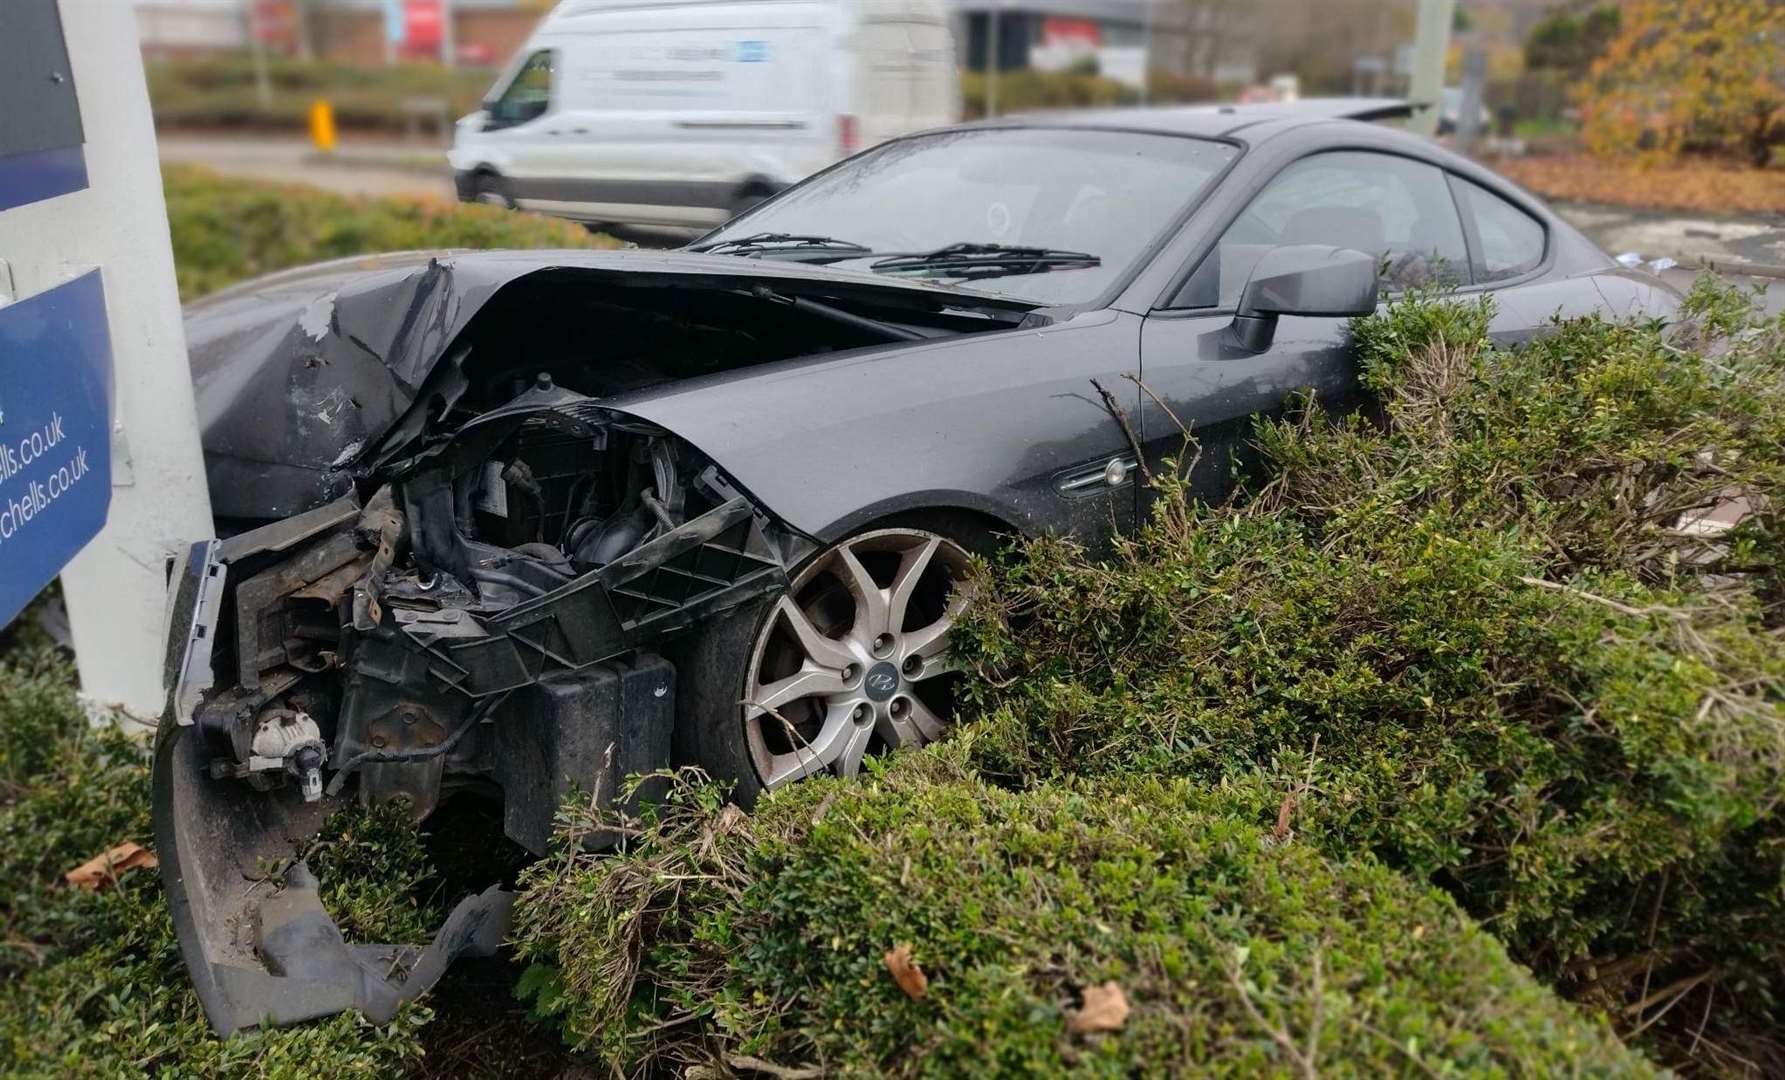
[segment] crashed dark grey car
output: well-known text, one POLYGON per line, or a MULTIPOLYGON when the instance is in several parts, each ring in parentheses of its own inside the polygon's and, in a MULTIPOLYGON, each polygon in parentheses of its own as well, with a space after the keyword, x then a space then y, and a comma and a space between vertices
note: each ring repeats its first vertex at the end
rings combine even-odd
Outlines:
POLYGON ((174 575, 168 706, 154 772, 157 842, 184 953, 212 1024, 224 1032, 355 1008, 380 1019, 431 984, 455 956, 491 952, 506 931, 509 896, 497 887, 463 900, 432 943, 347 944, 301 856, 326 813, 347 803, 403 801, 419 821, 457 792, 499 800, 506 834, 533 853, 547 850, 554 808, 573 787, 612 801, 627 775, 690 762, 735 785, 739 799, 817 772, 855 774, 866 755, 937 738, 952 715, 951 583, 969 554, 1000 534, 1066 533, 1094 545, 1143 516, 1149 491, 1136 479, 1182 449, 1182 421, 1202 445, 1192 484, 1215 499, 1248 462, 1251 424, 1303 390, 1334 411, 1363 406, 1347 323, 1398 290, 1431 284, 1494 294, 1496 336, 1516 342, 1560 314, 1668 315, 1677 298, 1651 278, 1622 269, 1529 196, 1469 162, 1365 118, 1397 112, 1390 103, 1109 113, 980 124, 893 141, 810 179, 681 251, 441 253, 350 260, 258 280, 192 305, 186 322, 218 537, 195 544, 174 575))

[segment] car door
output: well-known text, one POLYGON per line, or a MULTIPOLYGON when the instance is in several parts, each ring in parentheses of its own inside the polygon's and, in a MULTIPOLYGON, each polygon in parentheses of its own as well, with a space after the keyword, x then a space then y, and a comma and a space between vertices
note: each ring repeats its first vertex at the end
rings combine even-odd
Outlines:
POLYGON ((1235 309, 1253 268, 1265 252, 1277 246, 1323 244, 1365 251, 1383 260, 1385 296, 1427 282, 1471 282, 1468 246, 1444 170, 1426 162, 1379 151, 1327 151, 1299 159, 1282 169, 1231 222, 1170 302, 1144 319, 1141 342, 1143 394, 1140 422, 1144 450, 1155 472, 1170 458, 1195 459, 1190 479, 1195 495, 1210 502, 1226 498, 1238 475, 1257 465, 1252 436, 1256 416, 1280 417, 1294 394, 1308 391, 1319 406, 1332 411, 1351 411, 1365 402, 1346 318, 1282 315, 1270 344, 1260 351, 1245 347, 1231 330, 1235 309), (1179 422, 1190 428, 1197 445, 1189 454, 1179 422))

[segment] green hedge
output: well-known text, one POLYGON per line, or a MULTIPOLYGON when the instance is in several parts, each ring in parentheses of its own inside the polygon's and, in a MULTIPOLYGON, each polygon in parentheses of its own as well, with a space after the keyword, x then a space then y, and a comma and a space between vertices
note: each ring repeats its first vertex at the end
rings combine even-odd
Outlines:
POLYGON ((1409 303, 1357 326, 1367 381, 1387 398, 1387 430, 1358 418, 1335 423, 1316 408, 1257 432, 1268 462, 1251 495, 1219 509, 1196 505, 1170 483, 1149 527, 1111 563, 1090 563, 1065 544, 1040 543, 993 582, 973 617, 972 655, 994 678, 976 684, 984 718, 974 745, 979 767, 1011 784, 1044 785, 1066 776, 1162 774, 1216 786, 1252 820, 1269 821, 1289 799, 1304 837, 1329 852, 1371 851, 1414 878, 1442 884, 1540 974, 1656 1038, 1674 1031, 1712 1063, 1779 1062, 1785 980, 1785 743, 1780 706, 1785 697, 1785 323, 1750 320, 1743 297, 1702 288, 1693 299, 1705 336, 1653 326, 1576 321, 1515 352, 1488 345, 1486 305, 1409 303), (1722 537, 1677 528, 1679 515, 1744 498, 1756 513, 1722 537))
POLYGON ((475 110, 497 75, 493 69, 449 69, 437 64, 416 62, 371 66, 322 61, 268 60, 270 104, 260 104, 253 63, 246 56, 207 60, 163 61, 148 64, 146 74, 152 110, 158 126, 306 131, 311 103, 324 97, 332 103, 339 128, 394 132, 404 130, 408 121, 402 106, 407 98, 433 98, 446 103, 448 122, 475 110))
MULTIPOLYGON (((999 114, 1066 109, 1134 106, 1141 102, 1137 88, 1094 73, 1069 71, 1055 72, 1020 69, 1000 73, 997 83, 997 105, 999 114)), ((1219 86, 1208 80, 1153 70, 1149 75, 1149 102, 1155 104, 1214 101, 1221 97, 1219 86)), ((963 72, 961 79, 963 114, 969 118, 983 117, 987 111, 987 79, 983 72, 963 72)))
POLYGON ((530 872, 517 935, 540 964, 527 979, 542 1009, 623 1073, 673 1066, 820 1068, 825 1075, 1452 1075, 1645 1074, 1647 1065, 1535 982, 1436 890, 1413 884, 1370 859, 1336 860, 1211 807, 1203 791, 1184 782, 1137 778, 1006 791, 976 777, 956 748, 902 756, 865 782, 817 781, 774 794, 747 818, 693 786, 621 856, 548 860, 530 872), (1075 1034, 1068 1025, 1086 989, 1115 981, 1131 1010, 1118 1031, 1075 1034), (896 985, 884 955, 902 945, 927 976, 928 996, 914 1001, 896 985))
POLYGON ((1741 296, 1701 287, 1680 326, 1573 321, 1515 352, 1488 344, 1489 306, 1416 297, 1356 326, 1366 381, 1385 401, 1381 417, 1334 420, 1308 402, 1256 433, 1267 463, 1230 504, 1203 507, 1166 476, 1148 528, 1106 562, 1046 539, 979 577, 965 628, 977 713, 942 750, 897 760, 866 786, 818 784, 774 796, 747 821, 694 794, 623 857, 552 861, 528 878, 519 931, 540 1009, 621 1068, 753 1059, 851 1072, 1314 1072, 1504 1073, 1639 1072, 1640 1061, 1544 992, 1429 886, 1439 886, 1525 965, 1671 1062, 1729 1075, 1778 1069, 1785 962, 1785 722, 1785 321, 1757 319, 1741 296), (1081 1040, 1061 1027, 1079 991, 1113 978, 1136 1006, 1121 1034, 1081 1040), (879 964, 899 944, 933 975, 931 998, 906 1001, 879 964), (1754 511, 1734 530, 1709 534, 1678 519, 1738 499, 1754 511), (1237 993, 1229 960, 1248 957, 1237 993))
POLYGON ((421 198, 350 198, 303 186, 273 184, 228 178, 194 166, 169 166, 162 171, 179 291, 189 300, 242 279, 289 267, 355 254, 445 248, 538 248, 615 247, 618 242, 567 221, 492 207, 421 198))

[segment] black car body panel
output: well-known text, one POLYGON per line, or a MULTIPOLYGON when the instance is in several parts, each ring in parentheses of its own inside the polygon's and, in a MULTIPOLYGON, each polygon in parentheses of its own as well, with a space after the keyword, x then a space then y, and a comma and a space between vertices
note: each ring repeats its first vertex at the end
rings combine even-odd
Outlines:
MULTIPOLYGON (((986 291, 792 259, 679 252, 423 252, 345 260, 249 282, 190 306, 186 326, 218 538, 198 538, 174 578, 166 712, 156 761, 155 820, 164 876, 184 954, 211 1022, 222 1032, 356 1008, 379 1020, 428 987, 454 956, 487 953, 501 939, 510 899, 497 888, 464 900, 432 945, 349 945, 324 910, 301 855, 325 814, 349 801, 406 800, 419 820, 453 789, 499 796, 507 835, 534 853, 547 850, 553 810, 573 786, 612 802, 623 778, 668 764, 679 674, 659 643, 786 588, 797 567, 832 542, 905 515, 946 513, 994 531, 1068 534, 1095 546, 1145 513, 1143 475, 1198 444, 1191 484, 1203 499, 1222 499, 1253 454, 1252 425, 1310 391, 1321 408, 1365 408, 1344 313, 1369 306, 1369 266, 1334 241, 1302 242, 1267 301, 1241 310, 1184 306, 1188 279, 1270 179, 1309 154, 1360 150, 1411 158, 1492 192, 1543 226, 1542 257, 1514 278, 1460 290, 1493 294, 1495 338, 1516 344, 1561 315, 1670 316, 1679 298, 1655 279, 1622 269, 1534 199, 1477 166, 1409 135, 1338 117, 1402 115, 1404 103, 1368 101, 1085 113, 991 121, 953 131, 1041 126, 1221 140, 1222 169, 1084 303, 1044 305, 986 291), (1344 266, 1344 288, 1295 280, 1295 267, 1344 266), (1319 296, 1324 314, 1296 313, 1297 298, 1319 296)), ((774 199, 738 222, 773 214, 774 199)))
POLYGON ((1132 483, 1063 498, 1059 485, 1081 469, 1097 470, 1129 448, 1092 381, 1112 391, 1130 413, 1139 406, 1140 388, 1123 376, 1138 371, 1140 319, 1123 312, 1092 311, 1059 322, 754 371, 738 371, 613 402, 612 406, 684 435, 787 523, 820 540, 834 540, 870 522, 915 509, 961 509, 985 515, 1007 529, 1031 535, 1054 530, 1090 539, 1133 520, 1132 483), (822 485, 787 464, 799 459, 834 463, 822 485), (798 426, 764 424, 761 418, 780 414, 804 417, 798 426))

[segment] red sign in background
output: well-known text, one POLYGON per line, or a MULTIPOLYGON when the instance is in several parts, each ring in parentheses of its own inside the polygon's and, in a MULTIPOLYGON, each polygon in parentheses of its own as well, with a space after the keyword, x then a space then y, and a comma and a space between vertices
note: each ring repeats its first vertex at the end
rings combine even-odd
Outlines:
POLYGON ((403 47, 407 52, 437 54, 443 45, 444 35, 444 16, 440 0, 405 0, 403 25, 404 29, 403 47))

